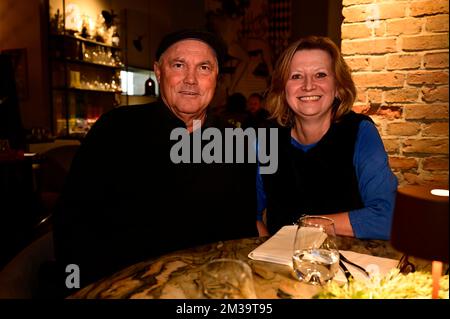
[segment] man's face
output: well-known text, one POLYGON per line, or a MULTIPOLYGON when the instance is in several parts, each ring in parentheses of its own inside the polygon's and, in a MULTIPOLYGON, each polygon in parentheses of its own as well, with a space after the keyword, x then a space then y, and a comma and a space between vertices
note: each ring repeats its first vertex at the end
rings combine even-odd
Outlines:
POLYGON ((216 56, 212 48, 202 41, 188 39, 177 42, 171 46, 164 52, 159 61, 155 63, 154 68, 157 79, 160 85, 160 90, 162 99, 175 115, 186 122, 194 119, 200 119, 205 112, 214 95, 218 73, 218 66, 216 56))

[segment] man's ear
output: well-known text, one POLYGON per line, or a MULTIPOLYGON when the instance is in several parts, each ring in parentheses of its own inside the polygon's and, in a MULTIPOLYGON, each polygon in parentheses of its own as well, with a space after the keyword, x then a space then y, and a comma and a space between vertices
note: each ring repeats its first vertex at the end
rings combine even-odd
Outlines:
POLYGON ((160 82, 160 77, 161 73, 160 69, 159 62, 154 62, 154 70, 156 78, 158 82, 159 84, 160 82))

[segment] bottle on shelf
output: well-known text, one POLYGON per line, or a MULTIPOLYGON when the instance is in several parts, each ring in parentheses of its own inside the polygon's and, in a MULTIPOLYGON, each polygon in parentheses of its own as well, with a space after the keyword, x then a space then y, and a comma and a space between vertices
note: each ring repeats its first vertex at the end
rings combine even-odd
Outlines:
POLYGON ((150 77, 145 81, 145 96, 156 96, 156 85, 154 80, 150 77))

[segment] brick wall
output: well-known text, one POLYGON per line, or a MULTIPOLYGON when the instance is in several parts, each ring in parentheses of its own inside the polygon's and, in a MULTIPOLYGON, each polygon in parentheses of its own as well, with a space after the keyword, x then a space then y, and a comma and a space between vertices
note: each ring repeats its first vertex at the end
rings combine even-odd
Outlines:
POLYGON ((390 164, 399 180, 400 185, 415 184, 448 187, 448 133, 449 93, 448 89, 449 75, 449 5, 448 0, 343 0, 342 51, 347 62, 353 71, 353 75, 358 91, 357 100, 354 107, 355 111, 370 115, 375 122, 382 137, 389 156, 390 164))

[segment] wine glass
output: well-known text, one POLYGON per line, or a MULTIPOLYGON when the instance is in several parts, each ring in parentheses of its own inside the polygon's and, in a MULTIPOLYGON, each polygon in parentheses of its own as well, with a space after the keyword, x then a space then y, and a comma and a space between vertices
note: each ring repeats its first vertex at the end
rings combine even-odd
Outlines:
POLYGON ((296 233, 294 244, 293 263, 293 269, 298 279, 303 282, 317 285, 318 284, 322 285, 332 279, 338 271, 339 256, 339 252, 336 245, 336 238, 334 222, 331 218, 317 216, 304 216, 298 220, 298 227, 296 233))
POLYGON ((244 262, 240 260, 223 258, 225 259, 216 259, 208 262, 207 264, 203 266, 200 276, 200 287, 205 298, 212 299, 255 299, 256 297, 251 268, 244 262))

